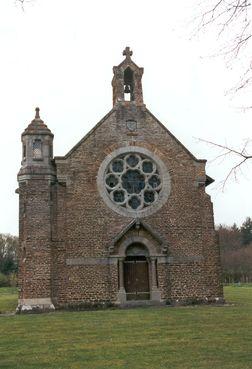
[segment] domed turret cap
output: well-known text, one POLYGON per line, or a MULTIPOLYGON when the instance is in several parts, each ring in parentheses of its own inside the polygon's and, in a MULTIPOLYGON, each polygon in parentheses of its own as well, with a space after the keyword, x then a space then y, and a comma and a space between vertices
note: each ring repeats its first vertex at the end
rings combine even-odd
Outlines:
POLYGON ((35 135, 40 134, 45 135, 49 135, 53 137, 53 134, 44 122, 40 117, 40 109, 37 107, 36 106, 35 113, 35 117, 28 126, 22 134, 22 136, 25 135, 35 135))

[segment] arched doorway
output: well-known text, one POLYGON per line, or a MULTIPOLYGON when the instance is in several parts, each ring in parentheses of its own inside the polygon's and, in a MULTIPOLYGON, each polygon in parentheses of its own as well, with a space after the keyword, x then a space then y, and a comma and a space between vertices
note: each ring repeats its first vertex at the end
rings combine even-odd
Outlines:
POLYGON ((126 300, 150 300, 149 272, 149 267, 148 258, 149 254, 147 248, 143 244, 139 243, 133 243, 127 248, 126 253, 126 257, 124 261, 124 285, 126 293, 126 300))

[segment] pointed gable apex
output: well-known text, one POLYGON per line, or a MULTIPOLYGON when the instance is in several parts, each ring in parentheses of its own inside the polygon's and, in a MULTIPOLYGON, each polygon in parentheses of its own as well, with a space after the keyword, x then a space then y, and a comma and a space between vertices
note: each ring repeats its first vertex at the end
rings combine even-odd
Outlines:
POLYGON ((113 245, 114 245, 123 238, 124 235, 126 235, 126 233, 132 229, 138 229, 141 227, 147 231, 159 244, 161 246, 165 244, 165 240, 155 231, 153 230, 151 226, 145 223, 142 219, 137 218, 135 219, 134 219, 126 226, 121 230, 113 240, 113 245))

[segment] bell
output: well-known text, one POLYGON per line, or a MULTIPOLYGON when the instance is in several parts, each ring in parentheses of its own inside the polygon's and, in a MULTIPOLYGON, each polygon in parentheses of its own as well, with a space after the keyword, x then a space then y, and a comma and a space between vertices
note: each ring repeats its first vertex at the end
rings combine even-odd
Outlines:
POLYGON ((130 93, 130 86, 129 85, 125 85, 124 93, 130 93))

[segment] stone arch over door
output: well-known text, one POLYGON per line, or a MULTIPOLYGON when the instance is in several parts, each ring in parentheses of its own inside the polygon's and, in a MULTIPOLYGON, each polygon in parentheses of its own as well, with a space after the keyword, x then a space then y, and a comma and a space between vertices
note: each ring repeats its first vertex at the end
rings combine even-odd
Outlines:
POLYGON ((151 241, 144 237, 138 236, 132 236, 127 238, 120 244, 120 245, 118 249, 118 256, 121 257, 126 257, 126 251, 129 246, 133 244, 141 244, 145 246, 148 251, 149 256, 156 256, 158 253, 156 249, 156 248, 151 241))
POLYGON ((130 260, 137 265, 132 266, 132 272, 139 278, 148 278, 148 281, 144 280, 139 283, 140 289, 148 284, 148 291, 138 291, 141 293, 137 294, 135 300, 144 300, 139 297, 142 292, 146 292, 145 296, 147 301, 148 300, 159 302, 161 301, 160 292, 158 288, 157 263, 157 252, 156 248, 151 241, 144 237, 138 236, 132 236, 125 239, 120 245, 118 249, 119 282, 118 301, 121 304, 126 303, 130 300, 134 300, 134 298, 128 298, 131 291, 128 290, 128 283, 125 279, 127 271, 130 272, 130 260), (126 266, 128 263, 128 269, 126 266), (132 258, 128 257, 132 256, 132 258))

